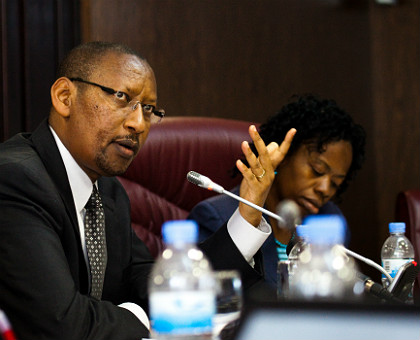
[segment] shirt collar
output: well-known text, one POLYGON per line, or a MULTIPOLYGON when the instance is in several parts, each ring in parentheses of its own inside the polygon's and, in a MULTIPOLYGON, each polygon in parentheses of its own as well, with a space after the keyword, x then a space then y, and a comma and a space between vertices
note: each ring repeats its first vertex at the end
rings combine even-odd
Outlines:
POLYGON ((73 157, 61 141, 58 136, 55 132, 53 128, 50 126, 53 135, 65 166, 73 197, 76 209, 79 214, 84 208, 92 192, 93 186, 92 182, 88 176, 76 162, 73 157))

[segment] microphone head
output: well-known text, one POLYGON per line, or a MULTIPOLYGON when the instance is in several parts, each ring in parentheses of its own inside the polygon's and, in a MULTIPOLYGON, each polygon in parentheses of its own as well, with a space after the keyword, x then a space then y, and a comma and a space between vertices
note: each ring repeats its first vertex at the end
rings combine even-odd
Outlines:
POLYGON ((198 173, 194 171, 189 171, 187 175, 187 180, 192 183, 196 185, 198 185, 202 184, 201 175, 198 173))
POLYGON ((208 190, 217 192, 218 193, 223 193, 225 189, 221 186, 215 183, 207 177, 200 174, 194 171, 189 171, 187 175, 187 180, 192 183, 208 190))
POLYGON ((279 227, 288 229, 289 230, 294 231, 297 225, 301 224, 301 218, 299 206, 294 201, 289 199, 285 199, 280 202, 277 207, 277 214, 283 218, 284 222, 283 224, 279 225, 279 227))

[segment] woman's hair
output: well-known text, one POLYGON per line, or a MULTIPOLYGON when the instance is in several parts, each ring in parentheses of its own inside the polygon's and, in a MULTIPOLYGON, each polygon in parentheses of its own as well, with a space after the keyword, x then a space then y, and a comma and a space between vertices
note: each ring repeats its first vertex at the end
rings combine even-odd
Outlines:
MULTIPOLYGON (((341 194, 348 188, 349 181, 353 179, 356 173, 361 167, 365 157, 365 143, 366 135, 362 126, 354 122, 351 116, 338 106, 334 100, 324 99, 320 99, 313 95, 305 95, 303 96, 293 96, 294 101, 286 105, 279 111, 260 126, 259 131, 261 137, 267 146, 270 142, 276 142, 280 145, 284 139, 287 132, 292 128, 296 128, 297 132, 286 157, 287 158, 294 154, 298 150, 301 145, 310 144, 314 145, 320 153, 325 152, 325 146, 332 142, 347 141, 352 145, 352 161, 346 177, 340 186, 335 196, 335 200, 339 199, 341 194)), ((256 155, 258 154, 254 145, 250 143, 251 148, 256 155)))

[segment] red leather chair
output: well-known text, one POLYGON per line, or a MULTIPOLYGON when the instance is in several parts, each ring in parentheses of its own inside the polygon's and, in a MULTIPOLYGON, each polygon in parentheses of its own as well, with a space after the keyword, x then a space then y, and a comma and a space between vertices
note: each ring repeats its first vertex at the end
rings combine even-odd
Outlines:
MULTIPOLYGON (((409 238, 413 245, 415 250, 415 258, 418 263, 420 260, 420 190, 416 189, 411 190, 403 191, 397 195, 395 216, 397 221, 406 223, 406 236, 409 238)), ((415 297, 420 301, 420 273, 416 279, 415 288, 415 297)))
POLYGON ((167 117, 159 124, 152 127, 147 141, 125 174, 118 177, 128 194, 131 204, 132 226, 137 235, 146 243, 152 255, 156 257, 163 248, 161 237, 161 226, 166 220, 185 219, 192 208, 199 202, 215 194, 187 181, 186 177, 188 172, 192 170, 207 176, 228 190, 241 182, 241 176, 231 179, 230 170, 235 166, 235 162, 242 154, 240 147, 241 141, 250 140, 248 129, 250 122, 218 118, 200 117, 167 117))

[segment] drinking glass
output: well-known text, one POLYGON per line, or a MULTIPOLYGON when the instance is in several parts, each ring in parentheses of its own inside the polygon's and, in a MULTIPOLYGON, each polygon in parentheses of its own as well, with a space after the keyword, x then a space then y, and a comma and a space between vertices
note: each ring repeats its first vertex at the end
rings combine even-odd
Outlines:
POLYGON ((216 314, 213 319, 213 339, 219 339, 221 331, 229 324, 234 325, 240 318, 243 301, 242 292, 242 284, 239 271, 233 270, 224 270, 214 272, 217 294, 216 292, 217 308, 216 314))

